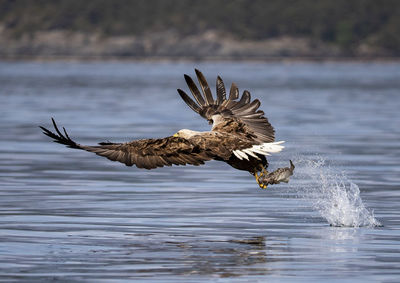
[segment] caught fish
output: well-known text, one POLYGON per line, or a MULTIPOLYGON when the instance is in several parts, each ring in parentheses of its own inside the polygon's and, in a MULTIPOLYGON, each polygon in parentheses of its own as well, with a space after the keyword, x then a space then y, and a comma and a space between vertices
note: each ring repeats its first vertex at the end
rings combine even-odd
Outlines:
POLYGON ((289 181, 290 176, 292 176, 295 167, 292 161, 290 159, 290 167, 280 168, 279 168, 272 172, 262 176, 260 176, 259 180, 265 187, 270 184, 278 184, 281 182, 288 183, 289 181))

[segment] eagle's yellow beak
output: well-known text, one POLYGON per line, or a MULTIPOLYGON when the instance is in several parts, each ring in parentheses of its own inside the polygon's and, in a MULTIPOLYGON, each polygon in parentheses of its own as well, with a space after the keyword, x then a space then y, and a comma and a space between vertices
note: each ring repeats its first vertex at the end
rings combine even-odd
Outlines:
POLYGON ((178 137, 178 133, 176 133, 172 136, 174 137, 178 137))

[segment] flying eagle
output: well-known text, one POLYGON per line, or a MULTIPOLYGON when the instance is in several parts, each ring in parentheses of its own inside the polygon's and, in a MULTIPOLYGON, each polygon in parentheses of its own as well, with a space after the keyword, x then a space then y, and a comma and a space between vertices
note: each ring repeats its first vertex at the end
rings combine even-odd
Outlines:
POLYGON ((136 140, 124 143, 101 142, 97 145, 91 146, 78 144, 71 139, 64 128, 62 133, 53 119, 55 133, 41 126, 43 133, 51 138, 56 142, 71 148, 85 150, 129 166, 135 165, 139 168, 152 169, 159 167, 175 165, 201 165, 206 161, 213 160, 224 161, 236 169, 248 171, 253 175, 261 188, 267 188, 266 184, 278 183, 282 181, 287 182, 294 168, 279 168, 285 172, 283 177, 276 179, 272 173, 267 173, 268 162, 264 156, 279 152, 284 148, 283 141, 275 142, 274 129, 264 115, 264 111, 258 110, 261 102, 257 99, 251 101, 250 93, 245 90, 239 100, 239 90, 235 83, 232 83, 228 98, 223 81, 218 75, 216 82, 216 99, 212 94, 208 84, 202 73, 196 69, 196 73, 202 92, 198 88, 190 76, 184 75, 185 80, 195 100, 191 99, 183 90, 178 89, 179 95, 191 109, 207 120, 212 126, 211 131, 201 132, 185 129, 180 130, 173 135, 165 138, 136 140))

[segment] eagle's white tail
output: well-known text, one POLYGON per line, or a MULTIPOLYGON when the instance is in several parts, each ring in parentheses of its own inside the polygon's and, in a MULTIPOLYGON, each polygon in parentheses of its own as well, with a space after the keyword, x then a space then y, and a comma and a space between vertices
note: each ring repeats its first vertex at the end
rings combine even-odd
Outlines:
POLYGON ((285 146, 281 145, 285 141, 277 141, 279 142, 265 143, 264 143, 260 145, 254 145, 250 148, 239 150, 232 151, 234 155, 241 160, 244 159, 248 160, 248 156, 252 156, 258 158, 255 153, 263 155, 270 155, 270 153, 276 153, 282 151, 284 147, 285 146))

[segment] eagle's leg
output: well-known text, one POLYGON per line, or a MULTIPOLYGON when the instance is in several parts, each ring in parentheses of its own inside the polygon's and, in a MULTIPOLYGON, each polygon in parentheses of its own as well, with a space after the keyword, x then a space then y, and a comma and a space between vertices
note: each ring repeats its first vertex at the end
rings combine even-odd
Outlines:
POLYGON ((258 184, 261 189, 266 189, 267 187, 266 185, 261 182, 260 181, 260 177, 262 177, 264 173, 262 172, 261 171, 259 175, 258 176, 258 172, 256 169, 253 174, 258 184))
POLYGON ((265 167, 263 165, 262 167, 262 176, 267 176, 269 174, 265 167))

